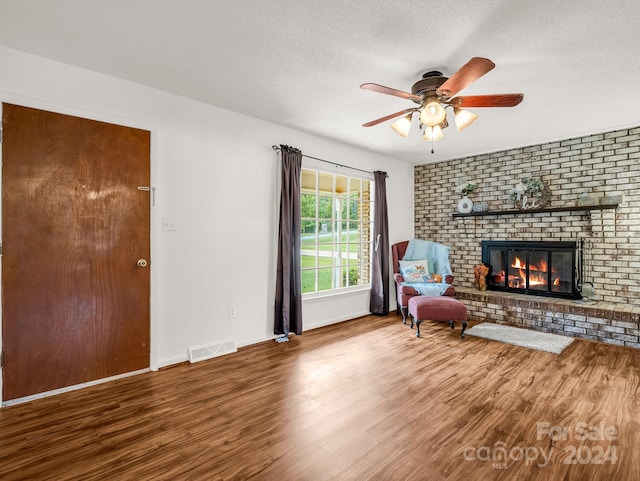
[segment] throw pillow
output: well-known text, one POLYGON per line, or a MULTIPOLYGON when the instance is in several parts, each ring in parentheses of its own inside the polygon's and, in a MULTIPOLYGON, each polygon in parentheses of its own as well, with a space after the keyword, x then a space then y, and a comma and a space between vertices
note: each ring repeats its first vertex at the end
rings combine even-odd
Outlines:
POLYGON ((427 260, 399 260, 400 267, 400 271, 406 283, 429 282, 429 273, 427 260))

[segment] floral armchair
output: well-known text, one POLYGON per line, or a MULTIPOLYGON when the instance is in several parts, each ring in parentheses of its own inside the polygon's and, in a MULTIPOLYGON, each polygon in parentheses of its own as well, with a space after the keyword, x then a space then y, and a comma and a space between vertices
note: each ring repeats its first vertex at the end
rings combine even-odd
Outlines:
POLYGON ((441 283, 433 282, 433 288, 427 295, 442 295, 455 297, 455 288, 451 285, 454 280, 448 257, 449 247, 434 242, 417 240, 408 241, 402 241, 391 246, 396 291, 398 308, 403 318, 403 323, 406 323, 406 316, 409 299, 414 296, 425 295, 423 285, 410 282, 406 282, 401 270, 401 261, 414 260, 416 256, 428 261, 429 283, 441 276, 441 283))

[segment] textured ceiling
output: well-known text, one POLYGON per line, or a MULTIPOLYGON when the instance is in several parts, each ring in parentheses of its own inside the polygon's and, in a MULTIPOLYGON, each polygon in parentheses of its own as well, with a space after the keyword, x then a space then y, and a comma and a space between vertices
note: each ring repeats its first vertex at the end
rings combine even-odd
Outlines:
POLYGON ((226 0, 0 0, 0 45, 118 77, 411 162, 418 163, 455 158, 631 126, 640 125, 640 85, 640 35, 638 31, 640 4, 634 0, 615 1, 491 0, 437 2, 422 0, 328 0, 311 2, 307 0, 226 0), (479 120, 461 133, 452 126, 445 130, 445 139, 434 144, 436 154, 417 132, 418 123, 406 140, 391 131, 389 122, 365 129, 360 124, 415 105, 411 101, 359 89, 361 83, 372 82, 407 91, 426 71, 437 69, 450 76, 473 56, 491 58, 497 67, 459 94, 525 93, 521 105, 511 108, 474 109, 479 120))

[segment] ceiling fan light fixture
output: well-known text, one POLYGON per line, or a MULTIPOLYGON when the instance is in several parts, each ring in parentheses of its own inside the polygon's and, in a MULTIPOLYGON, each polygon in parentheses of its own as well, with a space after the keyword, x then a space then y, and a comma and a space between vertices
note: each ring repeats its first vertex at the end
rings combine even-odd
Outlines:
POLYGON ((470 125, 476 120, 478 116, 470 111, 456 108, 454 108, 455 118, 455 122, 457 131, 461 131, 470 125))
POLYGON ((411 122, 412 114, 402 117, 392 124, 391 123, 391 128, 399 135, 405 138, 408 137, 409 132, 411 128, 411 122))
POLYGON ((431 101, 425 105, 421 112, 420 117, 421 123, 430 127, 433 127, 443 122, 446 117, 446 112, 443 106, 439 102, 435 101, 431 101))
POLYGON ((445 137, 439 124, 435 126, 426 126, 423 136, 423 139, 429 141, 439 141, 445 137))
POLYGON ((481 107, 513 107, 521 103, 525 95, 521 93, 478 95, 459 95, 457 94, 494 68, 495 64, 487 58, 473 57, 450 77, 446 77, 439 71, 429 71, 422 75, 422 79, 414 83, 409 91, 400 90, 373 83, 365 83, 359 86, 363 89, 412 101, 419 106, 405 109, 362 124, 365 128, 389 121, 393 121, 392 129, 403 137, 408 137, 413 113, 418 112, 420 123, 418 131, 426 141, 432 141, 431 152, 434 153, 433 142, 444 138, 443 131, 448 125, 446 108, 452 107, 457 130, 462 131, 477 119, 478 115, 463 109, 481 107))

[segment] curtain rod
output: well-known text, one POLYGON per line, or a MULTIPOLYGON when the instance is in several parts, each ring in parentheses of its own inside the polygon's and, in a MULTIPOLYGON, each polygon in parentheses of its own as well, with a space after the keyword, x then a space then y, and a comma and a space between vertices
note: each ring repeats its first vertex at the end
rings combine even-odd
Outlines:
MULTIPOLYGON (((365 170, 363 169, 357 168, 342 164, 337 163, 319 158, 303 154, 301 156, 311 159, 331 164, 336 166, 350 169, 371 174, 375 173, 374 172, 365 170)), ((272 145, 272 149, 276 151, 277 151, 281 150, 279 146, 275 145, 272 145)), ((385 177, 388 177, 388 174, 385 173, 385 177)))

